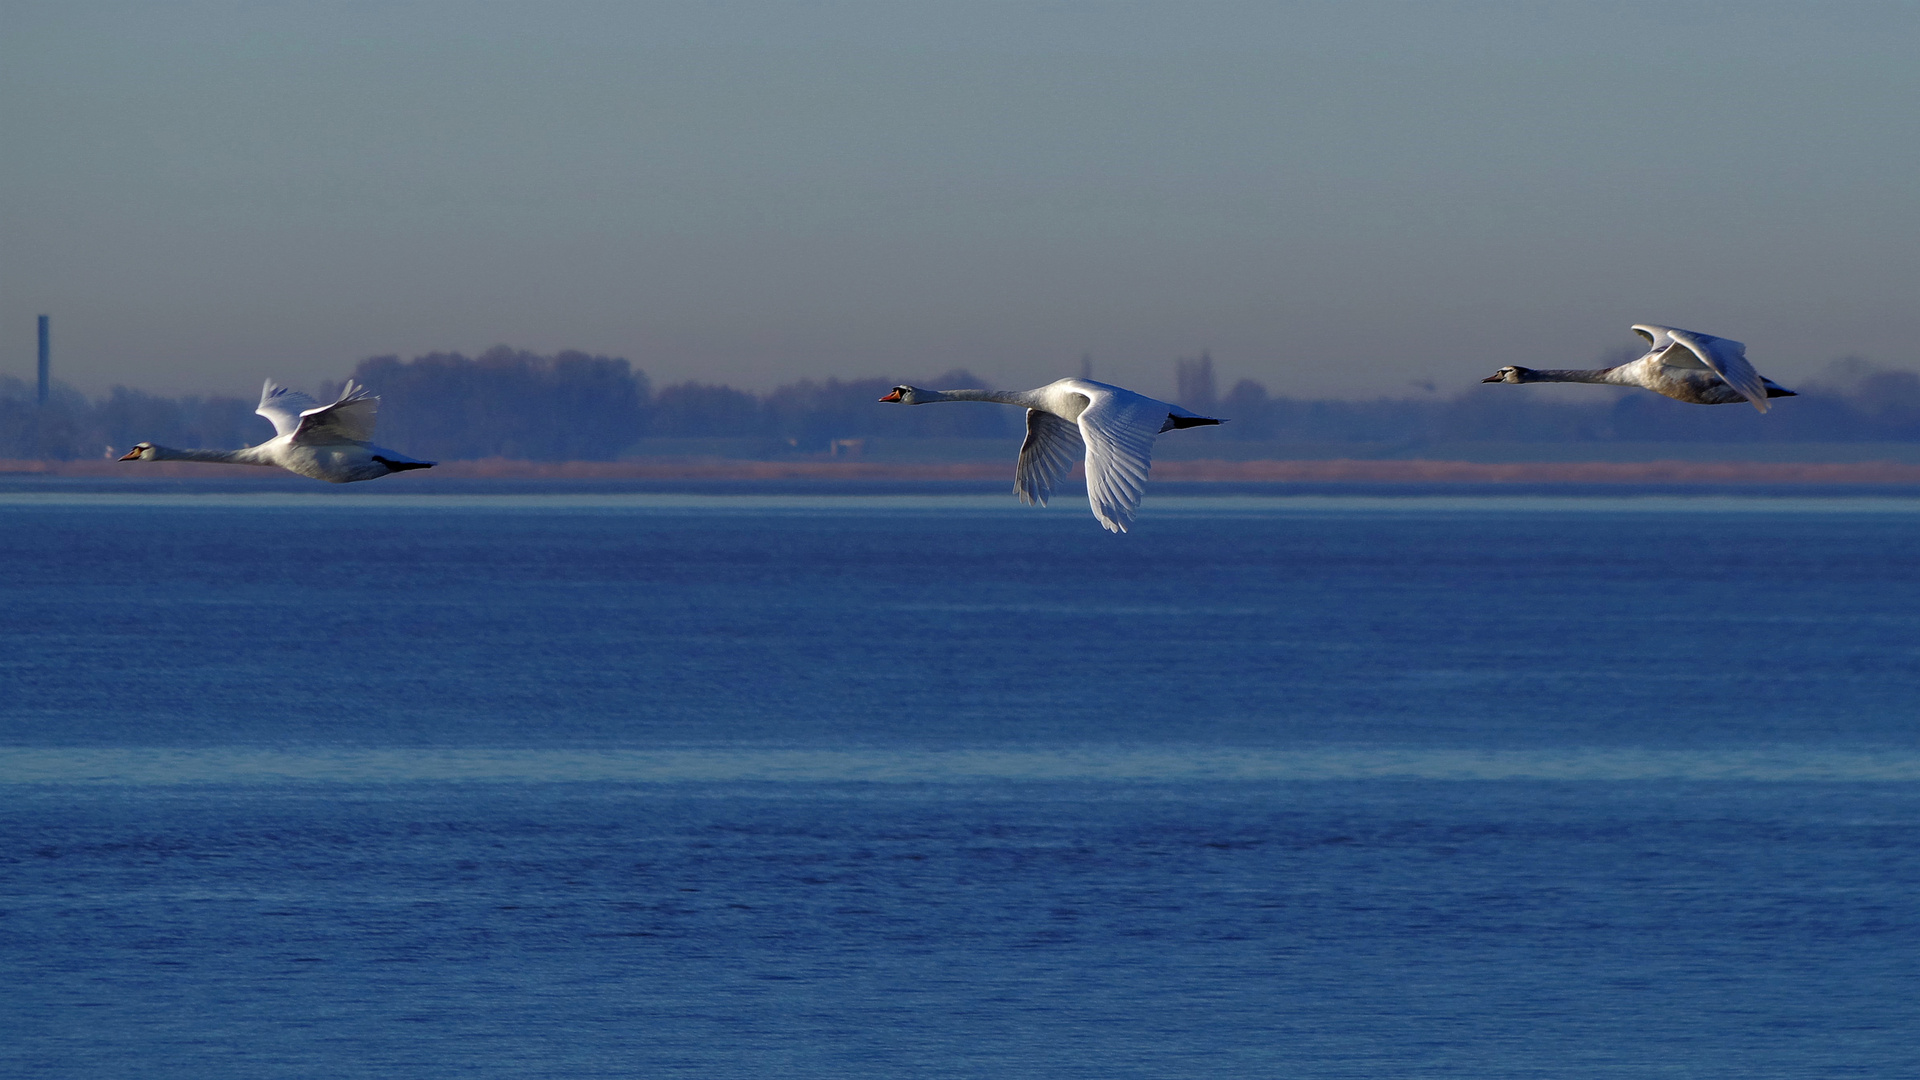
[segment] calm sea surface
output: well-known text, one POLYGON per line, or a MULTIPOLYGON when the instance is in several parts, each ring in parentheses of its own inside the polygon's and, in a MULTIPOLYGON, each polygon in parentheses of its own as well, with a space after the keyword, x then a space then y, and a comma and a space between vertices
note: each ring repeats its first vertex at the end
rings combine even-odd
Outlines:
POLYGON ((1106 536, 1075 497, 1034 512, 1006 497, 633 494, 588 489, 243 489, 212 484, 126 489, 18 483, 0 490, 0 1075, 85 1078, 770 1076, 1215 1077, 1890 1077, 1920 1070, 1920 498, 1150 496, 1134 535, 1106 536))

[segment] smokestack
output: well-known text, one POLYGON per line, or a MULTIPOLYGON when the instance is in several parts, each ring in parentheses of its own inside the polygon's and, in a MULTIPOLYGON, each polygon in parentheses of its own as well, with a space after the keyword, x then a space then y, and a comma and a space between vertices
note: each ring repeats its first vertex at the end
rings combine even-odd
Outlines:
POLYGON ((49 315, 38 315, 38 402, 43 404, 48 400, 50 385, 50 342, 49 315))

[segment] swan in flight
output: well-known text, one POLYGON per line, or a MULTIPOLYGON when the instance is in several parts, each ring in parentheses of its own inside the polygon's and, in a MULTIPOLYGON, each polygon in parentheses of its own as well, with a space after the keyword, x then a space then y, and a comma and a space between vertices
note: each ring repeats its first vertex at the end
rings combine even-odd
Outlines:
POLYGON ((1651 351, 1638 359, 1612 368, 1587 370, 1537 369, 1508 365, 1482 381, 1513 383, 1546 382, 1598 383, 1642 387, 1683 402, 1712 405, 1750 401, 1762 414, 1770 409, 1768 398, 1798 395, 1759 375, 1745 356, 1745 346, 1740 342, 1675 328, 1641 324, 1631 328, 1648 341, 1651 351))
POLYGON ((141 442, 119 460, 212 462, 277 467, 334 484, 374 479, 395 472, 432 467, 436 463, 418 460, 371 444, 379 399, 349 379, 337 401, 322 407, 306 394, 276 385, 270 378, 265 383, 257 414, 271 421, 278 436, 257 446, 234 450, 182 450, 141 442))
POLYGON ((1134 518, 1148 476, 1153 441, 1158 434, 1173 429, 1220 424, 1218 419, 1199 416, 1182 408, 1114 386, 1079 378, 1065 378, 1030 391, 955 390, 938 392, 900 384, 879 401, 913 405, 954 401, 987 401, 1027 408, 1027 433, 1018 458, 1014 490, 1024 503, 1045 506, 1054 486, 1066 477, 1075 461, 1084 455, 1088 496, 1094 516, 1107 531, 1122 533, 1134 518))

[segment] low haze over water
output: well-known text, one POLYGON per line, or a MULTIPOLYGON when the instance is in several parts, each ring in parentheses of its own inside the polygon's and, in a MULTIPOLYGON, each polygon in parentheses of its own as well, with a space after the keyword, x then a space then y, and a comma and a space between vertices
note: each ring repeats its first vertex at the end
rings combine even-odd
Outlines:
POLYGON ((1134 535, 1104 535, 1076 496, 1030 512, 1007 496, 630 494, 584 487, 449 495, 19 482, 0 493, 0 1031, 0 1073, 56 1077, 531 1076, 1893 1076, 1918 1072, 1920 824, 1920 499, 1635 495, 1600 497, 1149 497, 1134 535))

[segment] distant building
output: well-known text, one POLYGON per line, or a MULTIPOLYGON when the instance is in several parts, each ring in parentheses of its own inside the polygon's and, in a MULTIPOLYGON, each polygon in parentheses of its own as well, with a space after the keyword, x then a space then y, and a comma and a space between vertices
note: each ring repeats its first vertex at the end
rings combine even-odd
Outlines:
POLYGON ((1209 353, 1204 351, 1198 359, 1176 359, 1177 393, 1176 403, 1189 409, 1205 414, 1210 413, 1216 408, 1218 400, 1212 362, 1209 353))

